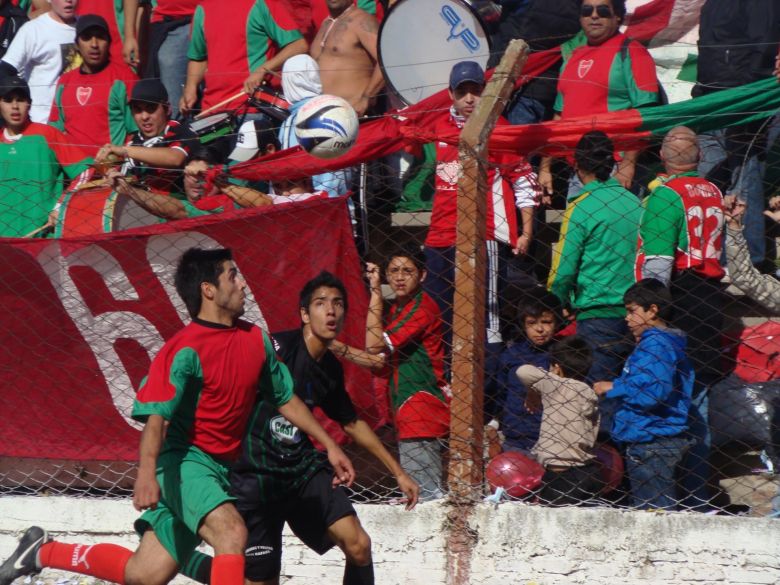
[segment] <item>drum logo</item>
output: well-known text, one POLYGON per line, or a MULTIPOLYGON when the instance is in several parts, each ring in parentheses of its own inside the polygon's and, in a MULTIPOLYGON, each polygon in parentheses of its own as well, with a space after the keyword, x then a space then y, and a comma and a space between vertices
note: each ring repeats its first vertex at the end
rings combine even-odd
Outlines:
POLYGON ((475 33, 467 25, 452 7, 444 4, 441 8, 440 14, 444 21, 449 25, 450 29, 449 35, 446 42, 448 42, 454 39, 459 39, 470 53, 476 53, 480 46, 480 42, 475 33))

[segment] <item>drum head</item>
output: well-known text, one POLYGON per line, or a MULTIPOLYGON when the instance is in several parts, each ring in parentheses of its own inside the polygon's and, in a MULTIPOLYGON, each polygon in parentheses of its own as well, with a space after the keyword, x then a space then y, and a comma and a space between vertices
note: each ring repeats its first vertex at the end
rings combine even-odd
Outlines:
POLYGON ((448 87, 450 68, 459 61, 475 61, 485 68, 490 55, 490 40, 478 15, 469 3, 464 0, 399 0, 389 11, 380 29, 378 44, 379 63, 389 88, 408 105, 414 104, 448 87))

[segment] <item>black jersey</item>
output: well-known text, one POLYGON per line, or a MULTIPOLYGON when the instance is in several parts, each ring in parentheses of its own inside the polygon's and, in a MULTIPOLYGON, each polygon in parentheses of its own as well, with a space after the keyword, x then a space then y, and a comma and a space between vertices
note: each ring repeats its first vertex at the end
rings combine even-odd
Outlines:
MULTIPOLYGON (((306 483, 317 470, 328 466, 327 458, 314 447, 308 436, 284 418, 269 401, 259 400, 251 417, 243 444, 242 455, 232 474, 231 483, 239 499, 251 502, 276 500, 306 483)), ((311 410, 318 406, 332 419, 343 426, 357 419, 357 414, 345 387, 343 369, 337 358, 328 350, 319 362, 311 357, 304 341, 302 329, 273 334, 273 341, 280 359, 289 369, 293 379, 295 393, 311 410)))

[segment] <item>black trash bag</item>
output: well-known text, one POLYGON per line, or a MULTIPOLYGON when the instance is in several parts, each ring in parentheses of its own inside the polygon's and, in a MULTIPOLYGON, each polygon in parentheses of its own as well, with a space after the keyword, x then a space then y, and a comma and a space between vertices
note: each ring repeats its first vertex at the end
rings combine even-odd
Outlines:
POLYGON ((765 382, 745 382, 735 375, 731 375, 710 388, 709 421, 713 445, 723 445, 732 442, 774 451, 776 447, 780 415, 780 380, 765 382))

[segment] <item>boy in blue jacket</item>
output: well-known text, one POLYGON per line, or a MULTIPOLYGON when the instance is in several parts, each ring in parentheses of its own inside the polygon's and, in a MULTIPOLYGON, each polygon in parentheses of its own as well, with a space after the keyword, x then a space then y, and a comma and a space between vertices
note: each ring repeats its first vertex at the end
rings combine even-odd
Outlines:
POLYGON ((682 332, 668 327, 672 304, 670 293, 660 281, 651 278, 639 281, 625 292, 624 301, 627 311, 626 321, 630 330, 637 341, 637 345, 624 366, 621 376, 612 382, 596 382, 593 387, 597 394, 616 399, 617 403, 611 436, 624 447, 627 471, 631 486, 632 505, 642 509, 674 509, 677 503, 675 477, 675 470, 690 445, 687 435, 687 423, 694 379, 693 369, 685 353, 686 339, 682 332))

